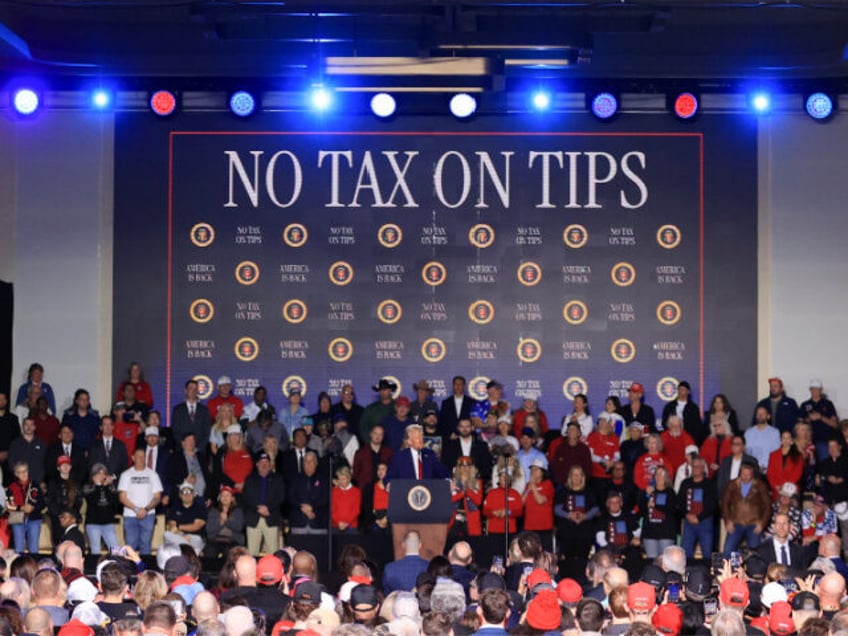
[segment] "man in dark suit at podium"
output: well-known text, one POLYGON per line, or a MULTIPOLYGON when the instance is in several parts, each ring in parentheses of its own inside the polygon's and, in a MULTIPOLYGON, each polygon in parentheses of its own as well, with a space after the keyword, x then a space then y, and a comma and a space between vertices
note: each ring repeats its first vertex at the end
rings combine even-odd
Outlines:
POLYGON ((386 479, 387 484, 391 479, 417 479, 421 480, 434 479, 446 479, 450 476, 433 451, 424 447, 423 427, 417 424, 411 424, 406 427, 404 432, 405 448, 392 456, 386 479))
POLYGON ((475 402, 472 398, 465 393, 466 387, 466 379, 462 376, 455 376, 452 382, 453 394, 442 401, 439 416, 440 427, 450 436, 456 432, 458 423, 461 419, 470 418, 470 414, 475 402))

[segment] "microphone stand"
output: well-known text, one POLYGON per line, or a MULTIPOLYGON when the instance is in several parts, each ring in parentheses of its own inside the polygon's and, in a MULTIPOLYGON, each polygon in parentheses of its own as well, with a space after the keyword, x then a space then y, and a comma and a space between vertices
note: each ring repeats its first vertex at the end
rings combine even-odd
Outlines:
POLYGON ((504 465, 505 484, 504 491, 505 528, 504 529, 504 563, 508 564, 509 546, 509 522, 510 518, 509 503, 510 475, 508 467, 508 458, 505 456, 506 461, 504 465))
POLYGON ((328 541, 327 545, 328 553, 328 572, 333 572, 333 533, 334 531, 332 517, 333 491, 332 481, 333 477, 333 453, 328 453, 328 468, 329 478, 328 482, 329 492, 329 503, 328 526, 328 541))

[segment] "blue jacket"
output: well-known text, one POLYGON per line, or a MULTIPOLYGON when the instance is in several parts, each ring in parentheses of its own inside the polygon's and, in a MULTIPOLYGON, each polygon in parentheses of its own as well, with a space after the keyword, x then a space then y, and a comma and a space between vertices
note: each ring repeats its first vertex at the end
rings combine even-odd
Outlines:
MULTIPOLYGON (((407 448, 397 453, 392 456, 385 481, 387 483, 392 479, 417 479, 416 469, 413 465, 412 455, 411 450, 407 448)), ((423 479, 448 479, 449 475, 446 469, 437 458, 434 452, 429 449, 425 448, 420 451, 422 463, 422 467, 423 479)))
POLYGON ((386 564, 383 577, 383 592, 387 595, 395 590, 412 591, 416 584, 416 581, 419 574, 426 571, 428 566, 428 561, 417 555, 407 555, 400 559, 386 564))

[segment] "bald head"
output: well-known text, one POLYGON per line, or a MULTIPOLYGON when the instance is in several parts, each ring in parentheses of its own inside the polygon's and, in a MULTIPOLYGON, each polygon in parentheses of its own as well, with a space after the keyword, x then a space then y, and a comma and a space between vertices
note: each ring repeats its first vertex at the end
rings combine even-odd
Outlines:
POLYGON ((34 608, 26 613, 25 622, 26 632, 33 634, 37 634, 40 636, 51 636, 53 632, 53 623, 49 614, 46 610, 39 608, 34 608))
POLYGON ((841 547, 841 539, 835 534, 830 533, 820 539, 818 553, 818 555, 826 558, 837 557, 840 555, 841 547))
POLYGON ((406 555, 418 555, 420 551, 421 541, 419 533, 416 531, 409 531, 405 536, 403 542, 406 555))
POLYGON ((298 551, 292 560, 292 575, 305 575, 315 580, 317 573, 317 561, 311 553, 307 551, 298 551))
POLYGON ((82 571, 84 564, 83 557, 83 553, 79 546, 72 542, 68 542, 72 544, 64 550, 64 556, 61 560, 64 567, 75 569, 82 571))
POLYGON ((846 591, 846 582, 842 575, 836 572, 832 572, 823 576, 820 582, 818 590, 823 610, 828 602, 832 605, 838 605, 841 600, 845 595, 846 591))
POLYGON ((616 567, 611 568, 604 574, 603 581, 604 588, 607 593, 613 589, 622 586, 627 587, 629 584, 629 577, 627 571, 622 568, 616 567))
POLYGON ((251 555, 243 555, 237 559, 235 566, 236 575, 240 587, 256 587, 256 560, 251 555))
POLYGON ((192 614, 198 624, 204 620, 217 620, 219 612, 219 605, 214 595, 207 591, 203 591, 196 595, 192 604, 192 614))
POLYGON ((471 546, 466 541, 461 541, 454 544, 449 554, 449 559, 452 564, 458 564, 464 566, 468 566, 472 560, 473 554, 471 546))

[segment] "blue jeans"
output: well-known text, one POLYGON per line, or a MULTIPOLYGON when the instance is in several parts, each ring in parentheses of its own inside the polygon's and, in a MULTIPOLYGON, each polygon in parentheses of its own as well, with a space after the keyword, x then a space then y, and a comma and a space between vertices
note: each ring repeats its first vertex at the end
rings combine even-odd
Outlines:
POLYGON ((39 550, 39 542, 42 520, 33 520, 25 519, 24 523, 11 525, 16 553, 23 554, 28 547, 30 554, 38 554, 39 550))
POLYGON ((141 555, 151 555, 151 543, 153 531, 155 523, 155 514, 149 513, 143 519, 127 516, 123 516, 124 524, 124 535, 125 543, 134 549, 141 555))
POLYGON ((642 544, 644 548, 645 554, 648 559, 653 559, 662 554, 665 548, 674 545, 675 541, 671 539, 643 539, 642 544))
POLYGON ((101 525, 87 524, 85 529, 88 537, 90 552, 93 554, 99 554, 101 551, 101 539, 106 543, 106 547, 110 550, 115 547, 119 547, 115 526, 114 524, 105 524, 101 525))
POLYGON ((688 559, 693 559, 695 550, 696 544, 700 542, 702 554, 704 558, 709 558, 713 548, 714 533, 713 522, 713 518, 708 518, 696 524, 692 524, 685 520, 683 524, 682 541, 682 546, 688 559))
POLYGON ((754 532, 755 524, 748 525, 734 524, 734 532, 727 534, 723 553, 725 558, 729 558, 731 552, 736 551, 744 538, 749 548, 754 549, 758 547, 761 541, 761 535, 754 532))

